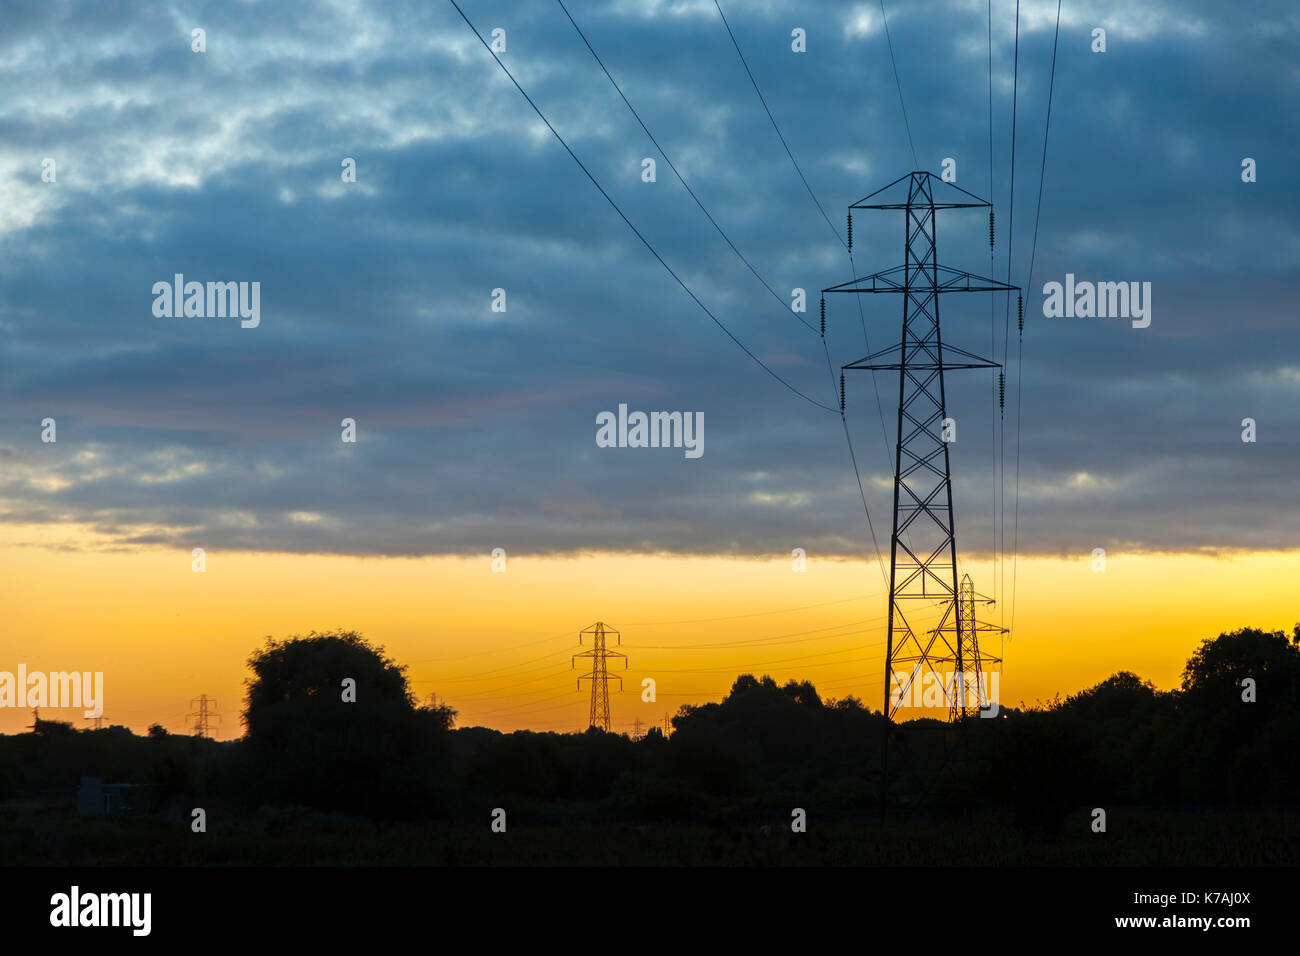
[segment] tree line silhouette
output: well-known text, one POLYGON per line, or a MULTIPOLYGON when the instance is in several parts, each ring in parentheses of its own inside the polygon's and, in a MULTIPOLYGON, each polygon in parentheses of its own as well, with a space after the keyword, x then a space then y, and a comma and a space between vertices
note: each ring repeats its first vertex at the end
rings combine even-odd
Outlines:
POLYGON ((71 804, 81 775, 142 784, 143 810, 177 817, 200 805, 236 813, 270 807, 295 807, 374 820, 482 818, 490 807, 507 806, 514 821, 702 821, 726 811, 742 814, 777 807, 851 817, 880 809, 882 744, 889 745, 888 801, 892 808, 963 812, 991 808, 1010 809, 1025 832, 1053 833, 1073 809, 1096 806, 1262 806, 1300 803, 1300 631, 1291 633, 1245 628, 1205 640, 1187 662, 1179 688, 1164 692, 1130 672, 1121 672, 1080 693, 1034 706, 1002 707, 997 719, 969 719, 960 726, 929 719, 891 725, 855 698, 823 699, 811 682, 740 675, 723 701, 680 708, 670 736, 653 726, 641 740, 593 729, 581 734, 456 728, 453 708, 416 704, 403 667, 353 631, 337 631, 270 640, 250 657, 242 739, 223 742, 172 734, 155 724, 143 738, 122 727, 83 731, 58 721, 38 720, 32 732, 0 737, 0 800, 16 797, 71 804), (343 680, 355 681, 354 702, 341 699, 343 680))

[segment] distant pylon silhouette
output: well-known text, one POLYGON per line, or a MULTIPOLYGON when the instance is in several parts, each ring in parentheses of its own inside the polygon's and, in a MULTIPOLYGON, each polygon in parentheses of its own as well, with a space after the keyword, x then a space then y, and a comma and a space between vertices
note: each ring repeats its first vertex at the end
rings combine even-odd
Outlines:
MULTIPOLYGON (((610 634, 614 635, 617 643, 622 643, 619 632, 606 626, 600 621, 579 632, 580 645, 583 643, 583 635, 591 635, 593 639, 592 649, 574 655, 570 667, 575 667, 577 657, 592 658, 592 672, 578 678, 579 690, 583 679, 592 680, 589 726, 599 727, 608 733, 610 725, 610 717, 608 687, 607 657, 623 658, 627 668, 627 656, 617 651, 609 651, 606 646, 606 637, 610 634)), ((619 682, 622 691, 622 677, 616 677, 619 682)))
POLYGON ((1000 658, 981 652, 977 635, 982 632, 1005 634, 1009 631, 997 625, 980 622, 977 618, 975 608, 977 603, 992 605, 994 601, 975 592, 971 575, 963 574, 959 587, 959 610, 960 630, 957 636, 959 645, 956 661, 961 669, 956 671, 950 709, 950 719, 955 720, 978 715, 981 710, 995 702, 989 700, 988 687, 984 677, 984 664, 1001 663, 1000 658))
POLYGON ((191 707, 198 703, 198 709, 185 716, 195 718, 195 722, 192 728, 193 735, 204 737, 211 737, 209 721, 213 719, 220 723, 221 717, 216 712, 217 700, 203 695, 191 699, 191 707), (210 712, 209 705, 213 708, 210 712))

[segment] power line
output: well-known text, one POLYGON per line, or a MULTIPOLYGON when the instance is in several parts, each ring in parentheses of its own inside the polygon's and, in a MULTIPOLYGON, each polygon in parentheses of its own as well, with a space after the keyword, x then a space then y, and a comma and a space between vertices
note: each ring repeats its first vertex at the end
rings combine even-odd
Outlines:
MULTIPOLYGON (((784 311, 790 311, 785 301, 758 272, 713 217, 679 171, 669 156, 620 87, 562 0, 557 2, 612 85, 650 140, 663 156, 674 174, 709 221, 750 271, 779 304, 784 311)), ((820 213, 839 240, 839 234, 830 221, 793 155, 761 92, 719 4, 714 1, 754 89, 795 170, 820 213)), ((841 410, 847 444, 882 575, 884 575, 883 562, 862 484, 861 477, 846 420, 841 410)), ((857 299, 857 305, 867 353, 871 352, 861 300, 857 299)), ((876 401, 882 429, 882 440, 888 453, 888 441, 884 426, 883 409, 876 389, 876 401)), ((846 245, 850 260, 852 272, 851 278, 856 278, 856 266, 850 245, 846 245)), ((792 313, 808 330, 817 331, 813 326, 796 313, 792 313)), ((828 351, 826 357, 834 392, 834 374, 828 351)), ((873 391, 876 384, 873 376, 873 391)), ((824 331, 822 337, 825 350, 824 331)))
POLYGON ((539 713, 555 709, 559 707, 579 703, 579 699, 574 697, 574 691, 566 689, 554 694, 533 700, 525 700, 510 704, 494 706, 479 715, 483 716, 521 710, 534 707, 539 713), (535 705, 562 699, 566 701, 567 705, 553 705, 549 707, 542 708, 535 705))
MULTIPOLYGON (((566 653, 565 649, 524 661, 479 672, 473 675, 468 675, 453 679, 457 681, 491 675, 548 659, 564 655, 566 653)), ((425 683, 430 681, 418 681, 425 683)), ((449 681, 454 678, 448 678, 449 681)))
MULTIPOLYGON (((851 433, 847 424, 843 386, 843 379, 841 375, 840 401, 841 400, 840 416, 852 467, 853 468, 870 533, 877 556, 877 562, 882 574, 883 583, 888 587, 888 581, 885 575, 883 561, 873 523, 865 495, 865 491, 851 438, 851 433)), ((827 344, 823 333, 822 342, 833 391, 835 386, 835 375, 827 344)), ((824 318, 825 312, 825 299, 823 294, 821 298, 821 310, 824 318)), ((866 338, 865 320, 863 321, 864 341, 866 338)), ((862 309, 859 303, 860 315, 862 309)), ((868 355, 870 350, 868 345, 868 355)))
POLYGON ((838 240, 843 246, 844 240, 830 220, 821 204, 817 199, 800 168, 762 94, 718 1, 714 1, 732 43, 770 121, 807 191, 829 227, 838 240))
MULTIPOLYGON (((515 668, 566 654, 568 650, 561 650, 551 654, 469 675, 413 680, 409 683, 432 683, 440 685, 454 683, 478 682, 487 680, 520 678, 530 674, 545 672, 542 676, 513 682, 494 689, 493 693, 533 684, 555 674, 550 663, 517 672, 515 668)), ((761 646, 802 642, 798 640, 787 641, 787 639, 874 622, 879 619, 865 619, 831 626, 714 645, 632 645, 640 649, 689 650, 720 646, 761 646)), ((835 605, 869 598, 865 596, 792 608, 725 617, 672 622, 650 622, 656 624, 703 623, 721 620, 731 620, 835 605)), ((457 693, 457 699, 491 698, 491 693, 457 693)), ((843 636, 836 634, 802 640, 820 640, 843 636)))
MULTIPOLYGON (((620 97, 636 119, 638 123, 654 145, 661 153, 678 179, 687 190, 697 205, 736 254, 751 272, 775 299, 780 303, 783 310, 787 308, 784 301, 762 277, 748 260, 740 251, 710 213, 699 198, 691 188, 673 162, 667 152, 659 143, 657 139, 618 85, 586 36, 561 0, 557 0, 561 8, 592 55, 620 97)), ((719 4, 715 1, 715 6, 717 6, 720 16, 736 50, 743 66, 759 99, 791 162, 796 172, 808 193, 824 219, 832 230, 833 234, 844 244, 844 240, 839 238, 839 234, 826 215, 825 211, 816 196, 789 148, 788 144, 767 104, 745 59, 734 34, 731 29, 719 4)), ((866 500, 860 472, 856 460, 856 455, 852 446, 851 437, 844 414, 843 408, 841 408, 840 413, 845 432, 846 441, 859 488, 860 494, 870 531, 877 555, 878 563, 881 569, 883 578, 884 573, 883 566, 883 558, 880 552, 876 535, 874 531, 874 527, 866 500)), ((882 439, 885 443, 886 451, 888 446, 887 436, 884 429, 883 411, 879 399, 878 391, 876 395, 877 406, 882 428, 882 439)), ((868 352, 870 352, 869 340, 865 324, 865 319, 862 310, 861 303, 859 299, 858 306, 862 328, 868 352)), ((826 351, 828 369, 831 379, 832 390, 834 393, 834 374, 828 351, 826 351)), ((845 245, 849 252, 850 261, 854 276, 856 276, 856 266, 852 256, 851 247, 845 245)), ((809 329, 813 328, 807 321, 795 314, 797 319, 809 329)), ((824 334, 824 323, 823 321, 822 337, 824 349, 826 349, 824 334)), ((534 105, 534 109, 541 115, 536 106, 529 99, 530 105, 534 105)), ((873 390, 875 387, 874 376, 873 378, 873 390)), ((517 81, 515 86, 519 87, 517 81)), ((519 92, 523 92, 522 87, 519 92)), ((595 182, 594 177, 591 181, 595 182)), ((605 198, 609 199, 608 194, 605 198)), ((599 189, 599 183, 596 184, 599 189)), ((502 65, 503 70, 506 68, 502 65)), ((574 156, 575 161, 578 159, 574 156)), ((553 128, 551 132, 555 132, 553 128)))
POLYGON ((867 518, 869 529, 878 560, 878 564, 886 587, 888 587, 888 578, 884 568, 883 557, 879 547, 878 541, 870 515, 865 496, 865 492, 847 424, 846 416, 841 411, 841 418, 850 455, 861 498, 867 518))
POLYGON ((517 678, 529 674, 551 669, 552 664, 544 664, 538 667, 526 669, 515 673, 479 676, 465 676, 410 680, 409 683, 453 683, 476 682, 487 680, 498 680, 504 678, 517 678))
MULTIPOLYGON (((463 700, 486 699, 499 699, 503 693, 541 681, 554 680, 559 676, 553 667, 548 666, 544 669, 548 672, 539 676, 495 687, 489 691, 480 690, 467 693, 457 691, 457 698, 463 700)), ((551 688, 540 688, 529 693, 542 692, 551 688)))
MULTIPOLYGON (((885 574, 883 560, 865 494, 864 487, 851 438, 851 433, 847 424, 843 383, 843 377, 841 374, 840 387, 840 416, 852 467, 854 472, 870 534, 877 557, 878 566, 881 571, 883 584, 888 588, 888 580, 885 574)), ((822 342, 833 392, 835 387, 835 378, 833 366, 823 330, 822 342)), ((824 294, 821 298, 821 306, 824 327, 825 301, 824 294)), ((865 319, 861 319, 865 342, 866 338, 865 319)), ((860 319, 862 315, 861 306, 859 302, 860 319)), ((879 398, 877 392, 877 402, 879 410, 879 398)), ((856 270, 854 266, 854 278, 856 278, 856 270)), ((852 256, 850 250, 850 260, 852 265, 852 256)), ((882 414, 882 430, 883 428, 883 412, 882 414)), ((870 350, 868 344, 868 355, 870 350)))
POLYGON ((478 31, 455 0, 449 0, 497 64, 578 166, 625 223, 684 291, 728 337, 758 365, 790 391, 811 404, 831 412, 836 410, 819 402, 805 394, 785 379, 760 359, 718 319, 671 267, 632 222, 578 157, 478 31))
POLYGON ((742 646, 770 646, 787 643, 800 643, 810 641, 822 640, 846 636, 839 634, 826 634, 822 632, 854 627, 864 624, 879 623, 884 617, 877 617, 819 628, 762 638, 702 644, 682 645, 628 645, 631 649, 646 650, 695 650, 742 646), (804 635, 822 633, 817 637, 800 637, 804 635))
POLYGON ((439 658, 430 658, 410 660, 405 663, 411 664, 416 663, 432 663, 466 659, 474 657, 484 656, 511 650, 552 642, 569 637, 569 632, 561 635, 514 645, 461 655, 457 655, 439 658))
MULTIPOLYGON (((1047 150, 1054 85, 1054 78, 1059 30, 1061 0, 1058 0, 1058 6, 1054 38, 1041 165, 1031 256, 1025 289, 1032 291, 1032 275, 1035 264, 1047 150)), ((1016 585, 1018 560, 1018 521, 1021 424, 1021 396, 1023 349, 1023 333, 1021 333, 1018 349, 1017 368, 1016 453, 1014 507, 1013 558, 1013 575, 1011 601, 1011 626, 1014 627, 1016 585)))
MULTIPOLYGON (((766 668, 780 662, 758 662, 753 664, 740 666, 732 665, 720 667, 679 669, 655 668, 656 673, 697 673, 701 674, 722 672, 751 673, 757 669, 766 668)), ((814 663, 799 663, 798 666, 803 669, 808 669, 824 667, 832 667, 848 664, 879 660, 873 656, 867 656, 836 661, 829 661, 814 663)), ((867 647, 884 646, 885 641, 868 644, 864 644, 842 649, 836 653, 848 652, 867 647)), ((793 659, 798 661, 803 659, 793 659)))
MULTIPOLYGON (((781 306, 783 311, 790 311, 785 301, 758 272, 721 227, 696 194, 615 80, 603 61, 562 0, 557 0, 562 10, 609 81, 655 147, 663 156, 674 174, 702 212, 747 268, 781 306)), ((839 234, 830 221, 793 155, 761 92, 719 4, 715 3, 753 87, 796 172, 819 211, 839 240, 839 234)), ((862 484, 861 477, 846 420, 842 408, 841 414, 847 444, 879 565, 884 576, 883 562, 862 484)), ((858 307, 862 329, 869 354, 870 348, 862 306, 859 298, 858 307)), ((882 428, 882 438, 887 446, 882 409, 877 391, 877 405, 882 428)), ((825 355, 834 393, 834 374, 828 350, 825 355)), ((791 312, 807 329, 817 331, 813 326, 796 313, 791 312)), ((853 272, 852 278, 857 275, 850 245, 847 247, 853 272)), ((826 345, 823 331, 822 338, 824 349, 826 345)))
POLYGON ((830 687, 846 683, 861 682, 866 685, 874 687, 879 682, 883 681, 883 677, 878 673, 873 673, 869 674, 862 674, 820 681, 817 688, 830 687))
POLYGON ((640 626, 644 627, 653 626, 704 623, 710 623, 718 621, 732 620, 819 608, 857 601, 874 599, 875 596, 865 595, 814 604, 727 616, 696 619, 642 622, 623 622, 623 626, 640 626))
MULTIPOLYGON (((872 373, 871 380, 881 428, 883 447, 887 460, 889 456, 888 434, 883 414, 883 405, 880 398, 875 375, 872 373)), ((872 353, 869 341, 861 297, 854 296, 859 313, 866 351, 868 355, 872 353)), ((850 259, 852 274, 851 278, 856 280, 857 276, 855 257, 850 246, 848 253, 850 259)))
POLYGON ((498 716, 504 713, 516 712, 522 708, 534 707, 537 703, 543 703, 549 700, 567 699, 565 704, 557 705, 547 708, 538 708, 533 712, 540 713, 558 709, 563 706, 571 706, 578 702, 573 696, 573 692, 567 690, 559 694, 537 701, 525 702, 491 710, 477 714, 474 719, 498 716))
MULTIPOLYGON (((830 220, 803 173, 792 152, 759 87, 720 5, 719 0, 715 0, 715 5, 745 71, 774 130, 805 189, 834 235, 848 251, 853 272, 852 278, 856 278, 856 268, 853 258, 850 243, 846 243, 830 220)), ((841 402, 840 414, 844 428, 847 445, 872 539, 883 576, 883 562, 865 494, 843 407, 841 402)), ((826 343, 823 323, 822 336, 833 393, 835 386, 835 376, 826 343)), ((860 320, 865 341, 867 337, 864 315, 859 301, 860 320)), ((881 411, 882 437, 883 433, 883 411, 881 411)), ((877 392, 877 406, 881 409, 877 392)), ((871 349, 867 343, 868 353, 871 349)))
MULTIPOLYGON (((660 255, 654 247, 637 229, 604 189, 572 150, 558 132, 524 90, 505 65, 501 62, 499 58, 474 27, 457 3, 453 0, 453 5, 480 41, 493 57, 503 71, 528 102, 529 104, 561 143, 561 144, 588 177, 589 179, 598 189, 610 204, 634 233, 650 251, 662 265, 678 283, 705 312, 730 337, 758 364, 780 381, 790 390, 804 398, 811 403, 823 408, 829 408, 829 407, 810 398, 806 395, 787 382, 760 360, 741 343, 713 314, 683 282, 660 255)), ((763 97, 754 77, 745 60, 736 38, 727 21, 719 3, 715 0, 715 3, 729 35, 736 49, 743 66, 753 85, 758 96, 779 138, 799 176, 810 196, 819 210, 823 218, 838 238, 838 233, 835 228, 826 215, 824 209, 816 198, 806 178, 803 174, 792 154, 787 142, 773 116, 763 97)), ((861 479, 861 475, 856 462, 856 456, 852 448, 851 435, 847 427, 847 423, 843 408, 844 402, 841 394, 841 416, 844 427, 846 439, 850 452, 851 458, 859 486, 860 493, 864 506, 864 510, 867 514, 868 522, 872 535, 874 541, 876 537, 865 498, 864 488, 861 479)), ((888 30, 886 21, 886 29, 889 46, 895 74, 896 83, 900 97, 900 105, 902 108, 910 146, 912 150, 914 161, 916 161, 916 155, 910 129, 910 121, 907 116, 905 106, 905 102, 902 95, 901 86, 901 81, 898 73, 896 61, 892 45, 892 38, 888 37, 888 30)), ((829 354, 827 350, 828 368, 832 376, 832 388, 834 383, 833 378, 833 369, 830 369, 829 354)), ((865 338, 865 322, 864 318, 860 316, 865 338)), ((885 15, 884 6, 881 2, 882 18, 885 15)), ((611 76, 608 74, 608 70, 605 71, 612 84, 614 82, 611 76)), ((881 409, 882 429, 883 434, 883 409, 881 409)), ((643 128, 649 134, 648 128, 642 123, 643 128)), ((576 28, 576 23, 570 15, 569 19, 573 22, 576 28)), ((876 549, 879 558, 879 548, 877 542, 876 549)), ((561 5, 567 16, 568 10, 561 5)), ((856 274, 856 268, 854 263, 853 266, 854 271, 856 274)), ((598 64, 600 62, 599 57, 597 57, 598 64)), ((586 45, 591 49, 589 43, 586 45)), ((582 36, 580 29, 579 32, 580 36, 582 36)), ((614 84, 617 90, 617 83, 614 84)), ((1017 33, 1018 31, 1018 21, 1017 23, 1017 33)), ((601 62, 602 70, 604 68, 601 62)), ((626 103, 626 97, 623 97, 626 103)), ((887 443, 887 434, 885 438, 887 443)), ((882 573, 883 571, 883 562, 882 564, 882 573)), ((658 147, 657 141, 655 146, 658 147)), ((771 290, 769 285, 769 292, 771 290)), ((592 51, 594 55, 594 49, 592 51)), ((628 104, 630 108, 630 102, 628 104)), ((756 270, 755 275, 757 276, 756 270)))
POLYGON ((741 670, 783 664, 801 664, 806 667, 821 666, 832 666, 864 660, 874 660, 874 658, 859 658, 851 660, 825 662, 818 664, 805 664, 804 662, 831 656, 837 654, 852 652, 867 647, 883 646, 886 642, 881 641, 865 644, 856 644, 852 646, 829 651, 780 659, 756 662, 740 665, 731 664, 719 667, 697 668, 654 668, 655 673, 705 673, 734 670, 739 666, 741 670))
POLYGON ((702 212, 741 261, 779 303, 784 311, 791 314, 809 330, 815 332, 815 328, 801 316, 790 309, 788 304, 763 278, 713 217, 677 168, 666 151, 658 141, 612 76, 609 70, 567 8, 562 0, 556 1, 614 88, 646 134, 667 163, 674 174, 702 212))
MULTIPOLYGON (((995 223, 993 95, 992 68, 992 0, 988 0, 988 47, 988 133, 990 218, 989 222, 990 276, 995 276, 994 227, 995 223)), ((999 417, 991 411, 991 438, 990 445, 991 467, 991 549, 993 580, 992 594, 997 594, 998 573, 998 433, 999 417)), ((995 297, 990 295, 990 356, 996 356, 995 297)), ((997 370, 990 368, 990 393, 993 398, 997 395, 997 370)))
POLYGON ((1044 138, 1044 143, 1040 167, 1040 177, 1036 208, 1035 222, 1028 275, 1026 287, 1033 288, 1030 284, 1036 259, 1036 248, 1038 236, 1041 211, 1041 203, 1045 173, 1045 167, 1054 85, 1054 76, 1057 52, 1057 43, 1059 36, 1059 25, 1061 5, 1061 0, 1058 0, 1058 6, 1049 84, 1049 95, 1047 103, 1044 138))
MULTIPOLYGON (((572 699, 572 692, 567 691, 535 702, 525 702, 494 709, 476 714, 474 719, 497 718, 505 714, 507 720, 514 719, 508 715, 529 708, 528 715, 550 713, 578 703, 572 699), (534 705, 562 698, 569 698, 567 702, 539 708, 534 705)), ((704 692, 657 692, 657 697, 670 698, 691 698, 708 702, 711 697, 726 697, 729 688, 711 694, 704 692)), ((877 675, 856 675, 850 677, 838 678, 822 681, 816 687, 826 687, 857 681, 869 686, 882 679, 877 675)), ((805 665, 810 667, 833 666, 843 663, 855 663, 851 660, 827 662, 825 664, 805 665)), ((734 668, 738 676, 752 667, 742 667, 734 668)), ((729 667, 714 669, 720 671, 729 671, 734 669, 729 667)))
MULTIPOLYGON (((884 571, 883 560, 871 520, 847 422, 844 409, 840 409, 847 442, 864 508, 867 513, 869 527, 886 588, 888 581, 884 571)), ((881 401, 874 371, 871 376, 873 395, 877 408, 882 437, 882 445, 885 455, 885 460, 889 460, 889 448, 888 435, 883 414, 883 405, 881 401)), ((855 296, 864 340, 865 354, 872 355, 861 297, 855 296)), ((856 281, 857 277, 856 262, 850 244, 848 251, 851 267, 851 280, 856 281)), ((827 352, 828 369, 831 363, 827 352)), ((832 368, 832 381, 834 376, 832 368)))
MULTIPOLYGON (((894 75, 910 149, 913 157, 914 169, 918 169, 920 165, 915 150, 908 117, 901 88, 901 83, 887 22, 883 1, 881 1, 882 24, 885 30, 894 75)), ((882 434, 882 443, 886 460, 890 458, 888 434, 883 415, 883 404, 880 398, 874 370, 871 376, 872 387, 882 434)), ((867 356, 872 354, 866 327, 861 297, 855 295, 867 356)), ((850 260, 852 272, 851 280, 857 281, 856 264, 852 249, 851 234, 851 207, 848 222, 849 239, 847 249, 850 260)), ((872 527, 872 537, 878 560, 887 587, 889 586, 879 546, 872 527)), ((859 488, 865 509, 866 503, 859 472, 858 477, 859 488)), ((846 419, 845 421, 846 438, 849 442, 851 457, 853 452, 846 419)), ((907 533, 909 546, 911 542, 910 529, 907 533)), ((854 455, 854 470, 858 471, 854 455)))
MULTIPOLYGON (((1007 275, 1006 284, 1010 285, 1013 243, 1015 152, 1017 121, 1018 79, 1018 46, 1020 1, 1016 2, 1015 37, 1013 67, 1013 96, 1008 223, 1007 236, 1007 275)), ((1001 430, 1000 450, 1002 479, 1000 484, 1001 502, 1001 568, 1002 586, 1005 593, 1005 442, 1006 432, 1004 424, 1001 430)), ((1005 302, 1004 317, 1004 331, 1003 366, 1005 367, 1009 353, 1009 315, 1010 297, 1008 292, 1005 302)), ((1005 606, 999 606, 1000 619, 1005 623, 1005 606)))
MULTIPOLYGON (((843 629, 869 623, 877 623, 881 618, 849 622, 823 628, 792 632, 760 639, 699 645, 680 646, 652 645, 628 645, 634 649, 657 650, 693 650, 722 648, 748 645, 758 647, 774 646, 785 643, 799 643, 811 640, 827 640, 850 636, 845 634, 821 634, 817 637, 809 638, 800 635, 843 629)), ((549 672, 538 677, 505 685, 489 692, 457 693, 457 701, 490 700, 504 699, 501 694, 524 686, 553 678, 557 676, 548 664, 541 669, 549 672)), ((833 654, 856 649, 858 645, 828 653, 833 654)), ((810 659, 825 655, 809 655, 795 660, 810 659)), ((556 699, 559 695, 544 697, 540 701, 556 699)), ((524 701, 517 706, 524 706, 532 702, 524 701)), ((733 665, 729 665, 722 670, 729 670, 733 665)), ((541 692, 545 693, 547 689, 542 687, 541 692)))
POLYGON ((883 0, 879 0, 882 16, 882 21, 888 45, 895 78, 910 148, 913 156, 914 169, 920 169, 920 164, 915 150, 904 100, 897 65, 887 22, 883 0))

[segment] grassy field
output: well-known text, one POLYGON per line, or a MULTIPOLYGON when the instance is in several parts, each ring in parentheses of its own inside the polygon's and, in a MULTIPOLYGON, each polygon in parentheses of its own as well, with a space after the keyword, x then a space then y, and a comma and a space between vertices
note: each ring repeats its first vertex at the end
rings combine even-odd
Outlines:
POLYGON ((567 824, 511 822, 506 833, 491 833, 486 813, 481 824, 463 822, 375 823, 307 812, 265 811, 240 816, 210 815, 206 834, 191 833, 188 819, 134 818, 78 818, 69 807, 13 802, 0 807, 0 866, 226 866, 308 866, 767 865, 895 866, 904 865, 1284 866, 1300 861, 1300 811, 1272 810, 1257 812, 1112 808, 1106 834, 1092 834, 1086 812, 1071 813, 1061 836, 1028 839, 1011 825, 1010 814, 986 813, 966 818, 918 814, 907 819, 809 820, 807 833, 793 834, 780 818, 773 817, 765 834, 761 823, 673 824, 583 823, 578 807, 557 808, 573 822, 567 824))

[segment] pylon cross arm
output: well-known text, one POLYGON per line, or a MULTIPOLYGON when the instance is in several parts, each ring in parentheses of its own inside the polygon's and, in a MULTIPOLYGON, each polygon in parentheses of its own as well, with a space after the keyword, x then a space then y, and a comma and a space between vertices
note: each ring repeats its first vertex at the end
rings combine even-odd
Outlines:
POLYGON ((1020 291, 1020 287, 995 279, 937 264, 914 262, 910 266, 902 265, 822 289, 821 293, 855 293, 874 294, 900 292, 913 295, 958 292, 1002 291, 1007 292, 1020 291), (919 275, 926 280, 933 276, 933 281, 915 281, 919 275))

